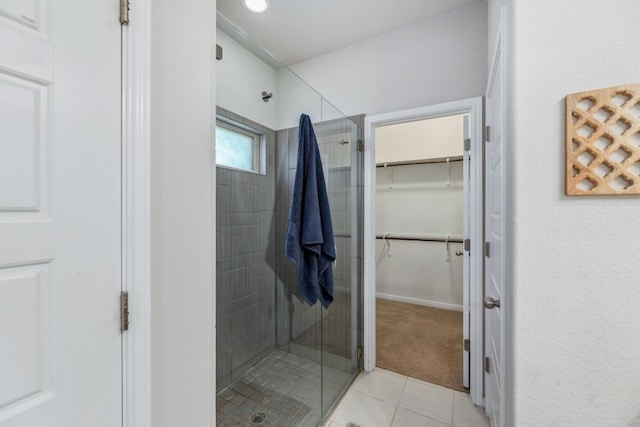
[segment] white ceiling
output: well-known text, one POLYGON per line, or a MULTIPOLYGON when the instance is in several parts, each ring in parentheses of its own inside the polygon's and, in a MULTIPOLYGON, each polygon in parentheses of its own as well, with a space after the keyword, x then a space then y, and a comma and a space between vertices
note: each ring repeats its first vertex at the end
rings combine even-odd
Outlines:
POLYGON ((264 13, 253 13, 243 8, 239 0, 217 0, 217 10, 242 29, 249 36, 287 65, 294 64, 401 27, 422 21, 481 0, 270 0, 270 7, 264 13))

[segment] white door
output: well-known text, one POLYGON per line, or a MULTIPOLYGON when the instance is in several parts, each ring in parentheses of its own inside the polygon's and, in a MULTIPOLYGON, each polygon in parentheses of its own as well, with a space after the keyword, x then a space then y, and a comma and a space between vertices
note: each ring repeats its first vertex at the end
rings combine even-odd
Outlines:
MULTIPOLYGON (((470 346, 466 346, 465 342, 470 343, 470 299, 471 291, 470 287, 471 283, 470 278, 470 251, 464 250, 463 271, 463 351, 462 355, 463 359, 463 387, 470 388, 470 346)), ((470 214, 471 204, 471 196, 470 147, 466 147, 466 141, 463 153, 463 223, 463 240, 471 239, 471 218, 470 214)), ((470 131, 469 116, 465 115, 463 119, 463 137, 465 141, 470 140, 470 131)))
POLYGON ((121 285, 120 160, 120 31, 117 0, 0 0, 0 424, 4 427, 114 427, 122 424, 121 381, 121 338, 119 328, 119 294, 121 285))
POLYGON ((489 246, 485 250, 485 293, 484 297, 485 317, 485 377, 486 411, 492 426, 504 426, 502 397, 504 389, 504 318, 500 302, 504 288, 504 267, 505 191, 505 155, 504 124, 505 92, 503 57, 501 48, 498 48, 487 94, 487 124, 489 129, 485 153, 485 193, 486 197, 485 208, 485 240, 489 246))

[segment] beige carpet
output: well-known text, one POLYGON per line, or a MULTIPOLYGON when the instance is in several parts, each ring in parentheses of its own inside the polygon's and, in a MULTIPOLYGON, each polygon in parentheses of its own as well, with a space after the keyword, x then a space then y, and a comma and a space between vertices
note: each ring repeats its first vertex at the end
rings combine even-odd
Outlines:
POLYGON ((462 313, 458 312, 380 299, 377 299, 376 312, 376 333, 377 345, 376 352, 377 366, 398 373, 456 390, 469 392, 462 386, 462 313))

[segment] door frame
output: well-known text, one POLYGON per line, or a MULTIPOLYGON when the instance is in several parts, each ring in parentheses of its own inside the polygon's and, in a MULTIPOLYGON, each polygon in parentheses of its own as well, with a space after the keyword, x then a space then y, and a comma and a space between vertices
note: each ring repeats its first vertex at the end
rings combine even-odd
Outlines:
POLYGON ((470 395, 474 404, 483 406, 483 310, 482 306, 483 290, 483 262, 482 258, 483 222, 483 97, 477 97, 412 109, 365 117, 364 186, 364 331, 363 339, 364 347, 364 369, 369 372, 375 368, 376 358, 376 318, 375 305, 376 301, 375 252, 375 174, 376 170, 375 159, 375 129, 379 126, 460 114, 470 114, 470 132, 472 153, 480 153, 471 157, 471 166, 472 199, 470 209, 471 222, 470 283, 476 283, 470 290, 470 300, 469 305, 471 313, 470 346, 470 395))
POLYGON ((122 290, 129 293, 130 329, 122 334, 122 427, 151 427, 151 303, 150 280, 150 123, 149 115, 150 103, 151 59, 151 0, 137 0, 131 14, 131 23, 122 26, 122 218, 122 290))

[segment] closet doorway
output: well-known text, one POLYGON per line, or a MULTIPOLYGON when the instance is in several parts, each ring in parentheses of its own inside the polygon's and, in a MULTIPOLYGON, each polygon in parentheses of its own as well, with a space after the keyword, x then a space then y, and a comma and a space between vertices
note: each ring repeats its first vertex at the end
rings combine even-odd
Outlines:
POLYGON ((376 307, 377 359, 376 366, 431 383, 464 392, 469 387, 468 374, 468 353, 464 354, 463 311, 463 264, 467 261, 463 249, 463 222, 464 200, 463 159, 465 125, 468 129, 468 115, 458 115, 426 119, 377 127, 375 131, 376 183, 376 307))
POLYGON ((372 370, 375 366, 459 391, 469 391, 475 404, 482 404, 482 308, 482 260, 481 253, 482 225, 482 99, 478 98, 366 118, 365 153, 365 369, 372 370))

